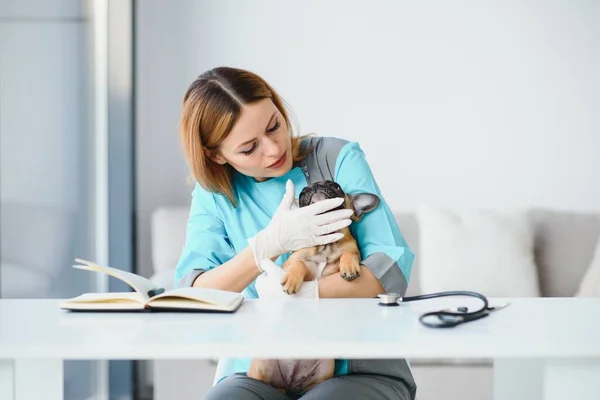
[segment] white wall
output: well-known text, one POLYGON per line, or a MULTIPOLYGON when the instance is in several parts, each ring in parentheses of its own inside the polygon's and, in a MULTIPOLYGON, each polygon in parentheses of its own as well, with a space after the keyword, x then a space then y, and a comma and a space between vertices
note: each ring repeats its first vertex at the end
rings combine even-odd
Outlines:
POLYGON ((85 70, 84 38, 86 27, 82 5, 74 1, 58 2, 52 6, 52 2, 0 0, 0 157, 2 161, 0 197, 3 203, 26 204, 76 210, 84 199, 81 194, 82 171, 81 166, 86 159, 81 150, 85 148, 85 70))
POLYGON ((303 131, 360 141, 387 201, 397 210, 409 211, 424 203, 443 205, 504 208, 537 206, 576 210, 600 210, 600 73, 600 3, 588 1, 523 1, 485 2, 317 1, 290 2, 272 1, 177 1, 166 6, 161 1, 138 2, 137 61, 137 111, 139 268, 150 272, 149 214, 156 206, 189 203, 189 189, 185 184, 186 169, 178 142, 177 127, 183 93, 196 76, 213 66, 226 65, 250 69, 264 76, 291 105, 303 131))

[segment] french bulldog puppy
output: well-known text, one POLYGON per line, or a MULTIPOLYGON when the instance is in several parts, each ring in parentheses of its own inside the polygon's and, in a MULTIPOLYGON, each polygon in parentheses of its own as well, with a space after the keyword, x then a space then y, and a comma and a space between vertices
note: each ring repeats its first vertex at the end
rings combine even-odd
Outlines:
MULTIPOLYGON (((336 242, 329 244, 301 249, 293 252, 282 267, 286 272, 282 279, 282 289, 288 294, 294 294, 298 292, 303 282, 338 273, 347 281, 352 281, 360 276, 360 253, 356 240, 352 237, 349 227, 345 227, 340 232, 344 233, 344 237, 336 242)), ((255 359, 251 362, 247 376, 268 383, 280 391, 289 395, 303 393, 320 383, 333 377, 335 365, 334 359, 299 360, 255 359)), ((359 193, 348 196, 336 182, 327 180, 314 183, 304 188, 301 192, 299 198, 299 206, 304 207, 316 202, 332 198, 341 197, 346 199, 338 209, 345 208, 352 209, 355 213, 350 217, 354 221, 359 221, 364 215, 377 207, 381 201, 377 195, 369 193, 359 193)))
MULTIPOLYGON (((308 281, 317 279, 318 266, 322 263, 327 262, 320 276, 327 276, 339 272, 343 279, 350 281, 360 277, 360 253, 356 241, 352 236, 348 226, 340 231, 344 234, 343 238, 331 244, 301 249, 293 252, 283 266, 286 273, 282 282, 283 290, 289 294, 297 293, 303 281, 308 281)), ((341 197, 345 199, 344 203, 337 208, 353 209, 354 213, 350 218, 355 221, 359 221, 364 215, 378 206, 380 202, 379 196, 369 193, 362 193, 347 195, 336 182, 328 180, 315 183, 304 188, 301 192, 299 198, 299 206, 304 207, 316 202, 332 198, 341 197)))

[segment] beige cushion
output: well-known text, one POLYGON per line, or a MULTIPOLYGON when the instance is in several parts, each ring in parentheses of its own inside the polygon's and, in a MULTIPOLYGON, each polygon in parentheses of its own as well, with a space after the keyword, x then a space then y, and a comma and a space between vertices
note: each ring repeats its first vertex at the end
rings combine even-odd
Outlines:
POLYGON ((596 245, 596 249, 594 257, 588 269, 581 282, 577 293, 576 294, 577 297, 600 297, 600 239, 596 245))
POLYGON ((409 280, 409 284, 407 289, 406 296, 412 296, 421 294, 419 282, 420 271, 419 264, 420 258, 418 254, 419 242, 419 231, 416 217, 411 213, 396 213, 395 218, 403 237, 407 243, 408 246, 415 255, 415 257, 412 268, 411 276, 409 280))
POLYGON ((417 213, 420 230, 420 287, 426 293, 454 290, 467 290, 476 291, 490 297, 536 297, 540 295, 536 266, 533 255, 533 238, 526 212, 505 212, 477 209, 454 211, 433 207, 420 207, 417 213))
POLYGON ((574 296, 583 278, 591 263, 600 232, 600 218, 598 214, 547 210, 539 209, 531 212, 530 217, 535 236, 535 252, 541 289, 543 296, 556 297, 569 297, 574 296))
POLYGON ((155 272, 160 272, 168 270, 173 270, 177 264, 183 247, 185 243, 187 222, 189 215, 189 208, 185 207, 163 207, 156 210, 152 215, 151 227, 152 237, 152 260, 155 272))

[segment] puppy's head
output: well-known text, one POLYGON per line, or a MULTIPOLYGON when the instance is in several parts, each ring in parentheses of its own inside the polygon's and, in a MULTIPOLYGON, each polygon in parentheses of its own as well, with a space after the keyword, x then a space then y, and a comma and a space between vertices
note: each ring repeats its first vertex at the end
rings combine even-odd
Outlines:
POLYGON ((369 193, 360 193, 348 195, 344 192, 340 185, 335 182, 327 180, 314 183, 305 187, 301 192, 299 198, 299 207, 304 207, 319 201, 339 197, 345 198, 344 203, 335 209, 344 209, 342 208, 352 209, 354 212, 351 219, 358 222, 364 215, 377 207, 380 203, 380 199, 377 195, 369 193))

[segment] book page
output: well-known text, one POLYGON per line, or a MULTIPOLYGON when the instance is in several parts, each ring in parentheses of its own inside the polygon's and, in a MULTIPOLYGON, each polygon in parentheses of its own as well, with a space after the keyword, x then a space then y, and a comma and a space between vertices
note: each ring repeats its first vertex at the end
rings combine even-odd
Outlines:
POLYGON ((71 309, 87 309, 91 310, 96 309, 140 309, 144 307, 144 302, 137 292, 112 292, 108 293, 88 293, 69 299, 62 300, 60 303, 60 308, 71 309))
POLYGON ((135 292, 110 292, 106 293, 86 293, 67 300, 70 302, 86 303, 89 302, 109 302, 116 301, 114 302, 122 301, 142 303, 139 294, 135 292))
POLYGON ((243 295, 229 305, 216 305, 181 297, 172 297, 167 296, 159 299, 152 299, 149 304, 151 308, 169 310, 169 309, 197 311, 235 311, 240 306, 244 299, 243 295))
POLYGON ((235 292, 206 288, 187 287, 185 288, 179 288, 168 291, 154 297, 150 300, 149 304, 152 305, 155 300, 168 297, 173 297, 189 299, 197 302, 219 306, 228 306, 235 303, 243 294, 235 292))
POLYGON ((129 272, 105 266, 101 266, 85 260, 80 259, 76 259, 76 261, 84 265, 74 265, 73 267, 75 268, 100 272, 107 274, 121 280, 129 285, 138 293, 144 303, 149 300, 148 292, 157 288, 153 282, 143 277, 129 272))

